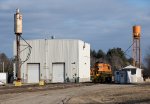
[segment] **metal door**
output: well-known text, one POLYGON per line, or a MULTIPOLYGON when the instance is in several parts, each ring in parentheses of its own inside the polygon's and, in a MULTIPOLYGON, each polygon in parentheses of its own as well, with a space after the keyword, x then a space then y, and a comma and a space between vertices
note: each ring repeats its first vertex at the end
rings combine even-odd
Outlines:
POLYGON ((28 83, 39 83, 39 77, 40 73, 39 75, 40 71, 40 65, 38 64, 27 64, 28 66, 28 83))
POLYGON ((64 81, 64 63, 60 64, 55 64, 51 65, 53 66, 53 75, 52 82, 55 83, 59 82, 63 83, 64 81))
POLYGON ((124 84, 125 82, 126 84, 126 71, 120 71, 120 83, 124 84))

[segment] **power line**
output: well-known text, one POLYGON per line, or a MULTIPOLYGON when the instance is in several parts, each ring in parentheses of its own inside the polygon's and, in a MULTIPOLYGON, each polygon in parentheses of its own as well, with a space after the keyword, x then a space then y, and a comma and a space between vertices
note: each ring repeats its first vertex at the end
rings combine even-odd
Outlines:
POLYGON ((133 46, 134 42, 124 51, 124 54, 130 57, 131 59, 132 57, 131 56, 127 54, 127 51, 133 46))

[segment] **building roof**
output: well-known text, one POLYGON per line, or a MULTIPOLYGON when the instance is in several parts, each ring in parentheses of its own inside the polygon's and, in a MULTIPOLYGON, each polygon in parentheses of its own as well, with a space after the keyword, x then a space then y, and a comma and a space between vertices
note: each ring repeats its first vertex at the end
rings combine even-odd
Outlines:
MULTIPOLYGON (((132 66, 133 65, 128 65, 130 66, 127 66, 123 68, 122 69, 122 70, 131 69, 140 69, 140 68, 132 66)), ((142 70, 142 69, 141 68, 141 70, 142 70)))
POLYGON ((138 68, 131 65, 130 65, 123 68, 124 69, 130 69, 128 68, 133 69, 131 68, 135 69, 138 68))

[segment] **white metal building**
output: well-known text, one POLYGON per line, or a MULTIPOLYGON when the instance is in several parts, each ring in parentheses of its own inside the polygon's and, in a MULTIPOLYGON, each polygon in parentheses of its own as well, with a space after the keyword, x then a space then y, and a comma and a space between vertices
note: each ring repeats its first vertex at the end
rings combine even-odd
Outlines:
MULTIPOLYGON (((80 40, 66 39, 48 39, 50 40, 45 39, 42 39, 38 40, 27 40, 27 41, 31 46, 32 48, 30 58, 26 62, 22 64, 21 69, 21 77, 23 82, 26 83, 37 83, 41 80, 44 80, 49 83, 56 83, 61 82, 59 83, 70 82, 83 82, 90 81, 90 45, 80 40)), ((25 42, 21 41, 21 51, 22 49, 23 51, 21 53, 21 59, 22 61, 25 60, 29 53, 29 51, 28 49, 23 50, 25 48, 25 42)), ((14 44, 14 56, 16 56, 16 44, 14 44)), ((15 66, 14 68, 14 72, 16 72, 15 66)))
POLYGON ((123 68, 117 71, 115 71, 115 83, 139 83, 143 82, 143 79, 142 70, 144 70, 130 65, 128 66, 123 68))
POLYGON ((0 73, 0 85, 6 84, 7 82, 7 73, 0 73))

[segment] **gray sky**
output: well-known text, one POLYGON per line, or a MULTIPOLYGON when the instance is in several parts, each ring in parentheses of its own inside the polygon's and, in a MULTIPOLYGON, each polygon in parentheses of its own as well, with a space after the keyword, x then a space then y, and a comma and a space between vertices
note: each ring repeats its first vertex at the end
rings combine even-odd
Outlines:
MULTIPOLYGON (((66 39, 70 39, 70 38, 82 40, 91 44, 91 48, 96 50, 101 49, 107 52, 109 48, 119 47, 125 50, 132 44, 132 25, 141 25, 142 28, 141 45, 143 57, 145 56, 147 48, 150 46, 149 42, 150 37, 149 32, 150 34, 150 0, 1 0, 0 3, 0 52, 4 52, 9 57, 13 57, 13 42, 15 38, 13 25, 14 15, 16 8, 19 8, 23 16, 23 35, 24 39, 41 39, 50 38, 53 34, 57 38, 66 39)), ((128 54, 131 55, 131 48, 128 54)))

